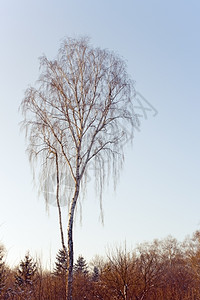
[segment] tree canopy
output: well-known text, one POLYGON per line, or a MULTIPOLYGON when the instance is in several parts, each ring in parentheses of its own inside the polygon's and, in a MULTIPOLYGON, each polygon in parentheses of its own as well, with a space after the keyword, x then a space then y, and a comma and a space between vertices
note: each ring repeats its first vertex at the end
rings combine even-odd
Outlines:
MULTIPOLYGON (((92 47, 87 38, 74 39, 68 38, 61 45, 56 59, 50 61, 45 55, 40 58, 41 73, 36 85, 27 89, 21 107, 24 117, 23 126, 26 130, 26 135, 28 139, 28 148, 29 158, 32 163, 37 163, 39 159, 41 173, 40 180, 49 176, 52 172, 56 173, 56 196, 58 208, 63 249, 65 249, 64 237, 62 227, 60 204, 60 176, 65 172, 72 180, 72 185, 67 199, 69 208, 67 237, 68 245, 68 288, 69 292, 68 299, 71 299, 73 263, 73 229, 74 215, 80 194, 86 186, 90 163, 93 163, 93 170, 101 205, 103 185, 110 180, 112 173, 115 184, 124 159, 123 151, 125 143, 133 139, 133 130, 137 120, 133 107, 134 88, 133 83, 128 74, 124 60, 114 53, 108 50, 92 47)), ((51 188, 46 180, 47 190, 51 188)), ((45 193, 47 203, 49 193, 45 193)))

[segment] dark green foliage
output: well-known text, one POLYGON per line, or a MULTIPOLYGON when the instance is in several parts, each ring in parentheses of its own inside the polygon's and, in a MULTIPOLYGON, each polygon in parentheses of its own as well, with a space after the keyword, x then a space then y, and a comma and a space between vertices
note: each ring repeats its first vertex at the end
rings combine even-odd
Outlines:
POLYGON ((97 280, 98 282, 99 276, 99 269, 95 266, 94 265, 92 276, 92 280, 96 282, 97 280))
POLYGON ((84 258, 82 257, 84 256, 79 256, 75 265, 74 266, 74 272, 78 274, 80 274, 87 275, 88 273, 88 267, 86 262, 84 258))
POLYGON ((56 259, 54 271, 54 275, 59 276, 65 275, 67 270, 67 256, 66 251, 65 251, 62 249, 60 249, 57 254, 56 259))
POLYGON ((20 262, 20 264, 17 270, 17 274, 15 276, 15 281, 16 291, 21 294, 25 293, 26 295, 27 293, 30 295, 32 294, 34 290, 34 286, 36 279, 37 268, 36 263, 34 263, 32 258, 30 256, 28 252, 25 256, 24 260, 20 262))
POLYGON ((58 300, 59 299, 66 299, 66 284, 67 266, 67 255, 66 250, 62 249, 60 249, 56 257, 55 266, 53 274, 56 278, 56 284, 58 288, 57 293, 58 300))

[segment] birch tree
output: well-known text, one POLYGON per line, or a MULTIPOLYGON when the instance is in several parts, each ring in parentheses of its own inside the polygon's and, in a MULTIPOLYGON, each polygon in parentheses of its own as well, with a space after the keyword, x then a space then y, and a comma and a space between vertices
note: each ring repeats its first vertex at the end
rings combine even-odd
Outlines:
MULTIPOLYGON (((28 142, 28 152, 31 163, 38 163, 41 168, 41 177, 46 176, 50 171, 55 170, 58 185, 61 172, 71 177, 73 184, 70 196, 66 194, 68 205, 67 250, 68 261, 67 292, 67 299, 72 300, 73 264, 73 227, 75 210, 80 199, 80 195, 86 186, 87 178, 90 171, 91 163, 93 163, 93 170, 100 201, 102 200, 102 190, 106 181, 113 177, 115 184, 124 160, 124 145, 133 138, 133 130, 137 120, 133 107, 134 88, 132 81, 127 73, 126 63, 117 55, 110 51, 91 46, 87 38, 74 39, 68 38, 62 42, 56 59, 50 60, 45 56, 40 57, 40 76, 35 86, 31 86, 26 90, 24 99, 21 104, 21 108, 23 115, 23 128, 25 128, 28 142)), ((57 191, 59 192, 59 185, 57 191)))

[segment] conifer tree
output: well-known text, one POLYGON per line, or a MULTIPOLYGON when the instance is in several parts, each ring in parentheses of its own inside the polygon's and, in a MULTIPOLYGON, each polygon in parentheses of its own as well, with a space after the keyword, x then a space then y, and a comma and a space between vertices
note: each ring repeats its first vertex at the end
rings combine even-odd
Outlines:
POLYGON ((17 274, 15 276, 15 282, 16 290, 19 294, 23 294, 28 298, 26 299, 31 299, 31 295, 33 294, 34 288, 34 284, 36 280, 37 266, 36 264, 30 256, 28 252, 25 256, 24 260, 20 262, 20 264, 17 270, 17 274))
POLYGON ((92 276, 92 281, 96 281, 94 282, 98 281, 99 277, 99 271, 98 267, 94 266, 92 276))
POLYGON ((74 266, 74 272, 80 274, 87 275, 88 273, 88 267, 86 261, 83 257, 83 256, 80 255, 77 260, 77 261, 74 266))
POLYGON ((56 259, 54 271, 54 275, 59 276, 61 276, 66 275, 67 267, 67 257, 66 252, 62 249, 60 249, 57 254, 56 259))
POLYGON ((60 249, 57 254, 56 257, 55 265, 53 274, 57 277, 56 278, 57 286, 59 286, 59 291, 58 289, 57 295, 58 299, 66 299, 66 285, 67 267, 67 254, 66 249, 60 249))

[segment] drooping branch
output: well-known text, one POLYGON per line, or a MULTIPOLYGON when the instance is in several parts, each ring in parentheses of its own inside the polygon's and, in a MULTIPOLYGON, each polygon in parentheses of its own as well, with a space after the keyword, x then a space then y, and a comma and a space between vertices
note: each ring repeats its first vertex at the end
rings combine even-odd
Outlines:
MULTIPOLYGON (((122 59, 110 51, 92 47, 87 39, 68 39, 63 41, 56 59, 51 61, 45 55, 40 59, 41 69, 41 74, 37 83, 37 87, 27 89, 21 108, 24 115, 23 128, 25 128, 29 144, 28 150, 32 163, 41 163, 41 173, 46 176, 47 170, 55 170, 57 175, 57 189, 56 196, 61 224, 61 212, 59 198, 59 190, 60 186, 59 175, 63 170, 73 178, 73 196, 69 201, 68 228, 68 300, 71 300, 73 273, 73 231, 74 215, 81 190, 81 182, 87 177, 89 170, 88 165, 94 160, 94 174, 97 182, 100 186, 99 195, 101 205, 103 183, 108 180, 112 170, 114 181, 116 181, 118 168, 123 164, 124 154, 124 144, 133 138, 133 130, 136 118, 133 108, 132 99, 134 88, 126 70, 126 65, 122 59), (108 174, 107 169, 111 167, 108 174)), ((62 244, 64 245, 63 230, 60 226, 62 244)))

